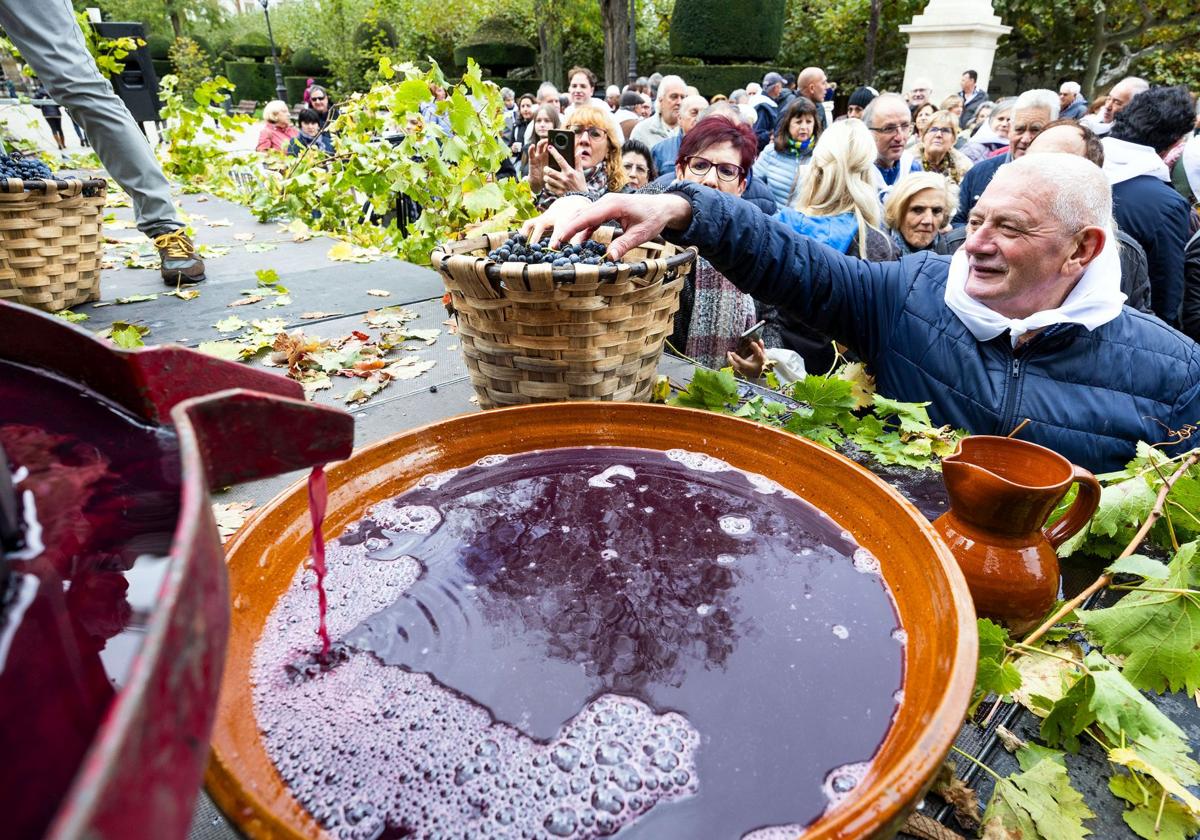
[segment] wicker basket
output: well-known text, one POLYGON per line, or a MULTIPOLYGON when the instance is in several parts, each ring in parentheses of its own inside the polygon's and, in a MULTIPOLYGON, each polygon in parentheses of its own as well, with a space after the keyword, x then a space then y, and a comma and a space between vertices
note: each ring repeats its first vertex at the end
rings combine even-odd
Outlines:
MULTIPOLYGON (((694 260, 696 251, 652 241, 630 251, 626 261, 616 266, 575 265, 556 269, 548 264, 496 263, 485 256, 509 237, 509 233, 492 233, 443 245, 434 251, 430 261, 441 273, 457 310, 462 349, 481 408, 565 400, 645 401, 650 396, 665 338, 671 333, 685 276, 694 260)), ((600 227, 592 238, 608 244, 614 229, 600 227)))
POLYGON ((54 312, 98 298, 102 242, 101 231, 107 186, 103 179, 26 181, 18 179, 0 179, 0 299, 54 312))

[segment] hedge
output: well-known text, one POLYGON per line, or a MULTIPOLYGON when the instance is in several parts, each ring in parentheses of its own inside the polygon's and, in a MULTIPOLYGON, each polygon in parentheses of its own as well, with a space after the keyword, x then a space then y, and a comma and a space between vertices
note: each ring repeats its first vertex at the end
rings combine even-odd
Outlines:
POLYGON ((676 0, 670 27, 670 47, 672 55, 731 61, 735 60, 770 61, 777 57, 782 41, 786 0, 699 0, 676 0))
POLYGON ((157 76, 160 81, 165 75, 175 73, 172 63, 168 60, 152 59, 151 63, 157 76))
POLYGON ((249 59, 269 59, 271 55, 271 48, 269 44, 246 43, 240 43, 232 46, 231 49, 234 54, 240 58, 249 59))
POLYGON ((681 76, 687 84, 695 86, 703 96, 710 97, 716 94, 723 94, 727 96, 734 90, 745 87, 750 82, 760 82, 767 72, 780 69, 772 65, 745 64, 727 65, 698 65, 669 64, 657 66, 656 70, 664 75, 675 74, 681 76))
POLYGON ((533 47, 523 44, 490 43, 492 44, 465 44, 454 49, 454 61, 457 67, 467 67, 468 58, 473 58, 481 67, 501 72, 514 68, 534 65, 537 61, 537 52, 533 47))
POLYGON ((235 85, 234 100, 256 100, 261 103, 276 99, 274 71, 271 63, 261 63, 250 61, 233 61, 224 63, 225 75, 235 85))
POLYGON ((173 41, 161 35, 151 34, 146 37, 147 47, 153 60, 167 60, 169 57, 169 50, 173 41))
MULTIPOLYGON (((290 106, 302 103, 303 99, 303 95, 309 76, 296 76, 290 75, 284 77, 284 81, 287 91, 287 101, 290 106)), ((328 89, 327 79, 314 75, 315 83, 320 86, 328 89)), ((296 69, 294 65, 292 69, 296 69)))
POLYGON ((328 63, 309 48, 305 47, 297 50, 293 53, 291 64, 297 73, 307 76, 327 76, 329 71, 328 63))

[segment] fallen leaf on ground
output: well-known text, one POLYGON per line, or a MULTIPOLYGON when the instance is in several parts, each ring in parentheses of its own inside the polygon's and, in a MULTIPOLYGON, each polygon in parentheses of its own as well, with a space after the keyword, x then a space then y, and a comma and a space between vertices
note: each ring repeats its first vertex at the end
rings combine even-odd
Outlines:
POLYGON ((207 223, 209 227, 229 227, 233 225, 228 219, 219 219, 217 220, 209 220, 207 223))
POLYGON ((274 243, 262 242, 252 242, 246 244, 244 247, 246 252, 251 253, 261 253, 275 250, 278 246, 274 243))
POLYGON ((327 253, 328 258, 335 261, 349 261, 363 263, 376 261, 382 257, 382 253, 379 248, 372 247, 368 248, 359 247, 347 242, 339 241, 327 253))
POLYGON ((234 239, 239 241, 248 242, 255 238, 255 234, 250 232, 242 232, 233 235, 234 239))
POLYGON ((291 233, 294 241, 301 242, 309 240, 313 237, 313 233, 307 223, 300 219, 296 219, 287 225, 281 227, 281 232, 291 233))
POLYGON ((206 243, 199 246, 196 250, 199 255, 206 259, 214 259, 222 257, 228 254, 230 250, 230 246, 222 245, 215 245, 206 243))
POLYGON ((248 513, 256 504, 252 501, 247 502, 213 503, 212 508, 222 543, 226 542, 244 523, 248 517, 248 513))
POLYGON ((230 333, 239 331, 247 326, 247 322, 235 315, 221 319, 212 326, 222 333, 230 333))
POLYGON ((953 761, 946 760, 940 769, 931 790, 953 807, 956 819, 963 828, 972 829, 979 825, 979 817, 980 805, 976 791, 971 788, 955 775, 956 767, 953 761))
POLYGON ((144 346, 143 336, 150 334, 150 327, 139 324, 133 324, 121 321, 115 321, 107 328, 99 333, 100 337, 108 339, 114 344, 121 348, 130 349, 144 346))
POLYGON ((368 289, 365 293, 372 296, 381 297, 389 297, 392 295, 389 291, 378 289, 368 289))
MULTIPOLYGON (((381 329, 394 328, 402 328, 407 322, 418 318, 417 313, 409 309, 398 306, 388 306, 377 310, 369 310, 364 316, 364 322, 370 326, 381 329)), ((367 293, 372 294, 372 290, 367 293)))
POLYGON ((235 341, 227 340, 201 342, 196 349, 202 353, 229 361, 239 361, 242 357, 245 346, 235 341))
POLYGON ((323 319, 324 318, 339 316, 344 313, 338 312, 330 312, 314 311, 312 312, 305 312, 300 314, 300 319, 305 320, 323 319))
POLYGON ((256 295, 249 295, 240 299, 227 304, 227 307, 235 307, 248 305, 260 302, 265 298, 261 295, 254 294, 256 295))
POLYGON ((55 313, 56 316, 71 323, 80 323, 89 319, 89 315, 85 313, 76 313, 68 309, 55 313))
POLYGON ((200 296, 199 290, 191 287, 181 287, 171 291, 162 293, 167 296, 174 296, 185 301, 194 300, 200 296))

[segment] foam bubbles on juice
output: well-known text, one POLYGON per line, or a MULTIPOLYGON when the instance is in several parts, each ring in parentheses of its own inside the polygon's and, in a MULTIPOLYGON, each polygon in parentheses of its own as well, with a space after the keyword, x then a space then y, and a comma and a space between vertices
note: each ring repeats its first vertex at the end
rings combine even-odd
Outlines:
POLYGON ((666 457, 670 460, 680 464, 686 468, 702 472, 715 473, 730 471, 734 468, 726 462, 722 460, 706 454, 680 449, 672 449, 665 452, 666 457))
POLYGON ((852 556, 854 568, 861 573, 878 575, 882 573, 879 561, 869 550, 860 547, 855 549, 852 556))
POLYGON ((752 528, 752 523, 750 518, 732 515, 726 515, 719 518, 718 523, 722 531, 731 536, 737 536, 746 534, 750 532, 752 528))
POLYGON ((620 477, 632 480, 636 480, 636 473, 632 468, 622 465, 612 465, 599 474, 589 478, 588 482, 589 486, 596 488, 611 488, 616 486, 611 479, 616 477, 620 477))
MULTIPOLYGON (((376 657, 335 644, 330 658, 314 665, 308 622, 292 620, 310 609, 304 590, 314 574, 302 568, 269 617, 253 661, 255 711, 265 746, 294 797, 334 838, 356 840, 388 836, 430 836, 453 830, 457 836, 539 836, 584 838, 611 835, 658 804, 693 795, 698 788, 695 755, 700 741, 697 731, 678 713, 659 714, 638 699, 606 693, 589 702, 548 744, 539 743, 506 724, 495 722, 485 708, 435 682, 429 675, 383 665, 376 657)), ((329 546, 329 631, 339 637, 391 602, 419 577, 421 564, 407 555, 387 563, 369 562, 366 540, 348 545, 338 540, 329 546)), ((409 508, 397 508, 389 524, 441 522, 409 508)))
POLYGON ((833 769, 826 775, 823 786, 823 791, 831 806, 835 806, 845 800, 863 780, 870 767, 869 762, 857 762, 844 765, 833 769))

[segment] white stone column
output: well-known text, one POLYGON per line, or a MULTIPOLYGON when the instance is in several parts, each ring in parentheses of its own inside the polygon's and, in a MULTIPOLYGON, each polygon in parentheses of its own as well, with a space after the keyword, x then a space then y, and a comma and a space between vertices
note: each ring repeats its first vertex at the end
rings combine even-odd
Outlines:
POLYGON ((994 14, 990 0, 930 0, 923 13, 915 16, 911 24, 899 26, 899 30, 909 35, 909 47, 902 91, 910 90, 914 79, 925 78, 933 83, 932 101, 936 104, 946 97, 959 91, 962 72, 969 69, 977 71, 979 88, 987 89, 998 39, 1011 31, 1011 27, 1002 25, 999 16, 994 14))

